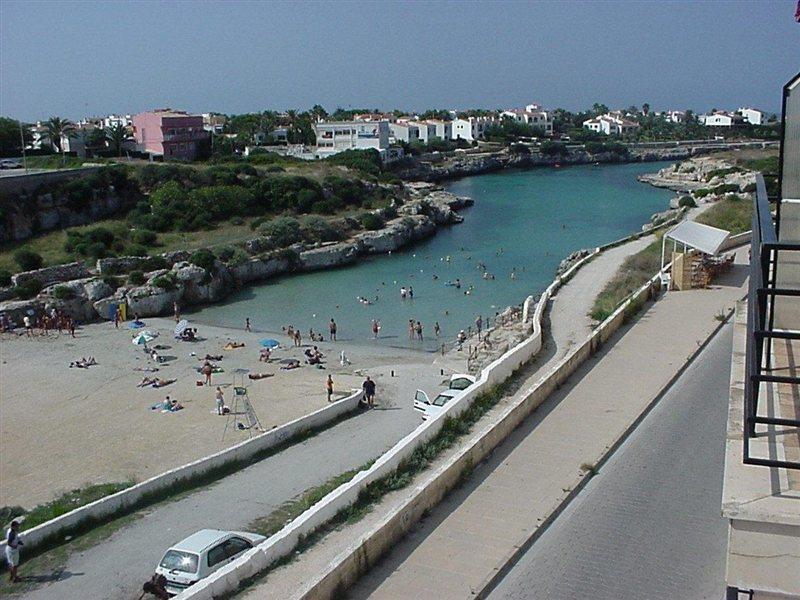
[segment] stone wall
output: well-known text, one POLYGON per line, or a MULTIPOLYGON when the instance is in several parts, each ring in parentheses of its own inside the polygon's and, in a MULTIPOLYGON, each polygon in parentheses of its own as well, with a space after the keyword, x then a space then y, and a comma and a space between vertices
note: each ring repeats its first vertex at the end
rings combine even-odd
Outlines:
POLYGON ((91 274, 84 264, 79 262, 75 262, 66 264, 51 266, 36 270, 18 273, 12 276, 12 284, 16 286, 31 280, 37 280, 44 286, 58 282, 62 282, 89 277, 91 274))

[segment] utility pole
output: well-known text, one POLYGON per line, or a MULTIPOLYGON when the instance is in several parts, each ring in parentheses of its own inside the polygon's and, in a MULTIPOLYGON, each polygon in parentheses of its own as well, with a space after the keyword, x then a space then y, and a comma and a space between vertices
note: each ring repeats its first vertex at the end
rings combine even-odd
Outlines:
POLYGON ((20 132, 21 146, 23 156, 23 160, 26 176, 28 173, 27 159, 26 157, 24 137, 22 123, 21 121, 18 121, 19 127, 20 132))

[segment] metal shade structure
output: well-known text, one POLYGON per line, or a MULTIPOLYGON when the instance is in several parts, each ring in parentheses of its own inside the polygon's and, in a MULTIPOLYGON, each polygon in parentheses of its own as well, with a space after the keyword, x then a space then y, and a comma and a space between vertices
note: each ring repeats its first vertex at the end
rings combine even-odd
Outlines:
POLYGON ((669 230, 662 238, 662 247, 661 268, 662 272, 664 268, 667 239, 672 239, 674 249, 679 243, 686 247, 696 249, 706 254, 714 256, 718 254, 730 236, 731 232, 692 221, 684 221, 669 230))

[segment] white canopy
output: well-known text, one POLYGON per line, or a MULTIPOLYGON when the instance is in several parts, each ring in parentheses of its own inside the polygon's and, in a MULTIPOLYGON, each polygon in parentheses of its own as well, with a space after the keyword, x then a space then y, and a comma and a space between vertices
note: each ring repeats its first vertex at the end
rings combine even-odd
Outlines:
POLYGON ((692 221, 683 221, 667 232, 664 237, 671 239, 709 255, 716 255, 730 235, 729 231, 720 229, 692 221))

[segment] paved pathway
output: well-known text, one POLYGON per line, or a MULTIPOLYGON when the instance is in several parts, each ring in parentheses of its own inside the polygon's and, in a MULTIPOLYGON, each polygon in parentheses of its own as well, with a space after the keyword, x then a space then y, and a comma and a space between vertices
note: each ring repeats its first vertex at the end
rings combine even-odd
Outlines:
MULTIPOLYGON (((166 548, 201 528, 242 529, 258 517, 266 516, 283 503, 310 488, 379 456, 420 423, 420 414, 411 407, 415 384, 433 388, 442 380, 438 368, 421 369, 417 366, 393 366, 398 377, 384 380, 384 389, 379 391, 377 409, 354 416, 321 433, 211 485, 174 501, 165 502, 141 512, 141 517, 89 549, 72 555, 56 581, 25 594, 24 598, 78 598, 89 600, 138 598, 142 583, 149 578, 166 548)), ((34 572, 22 566, 20 574, 27 577, 47 577, 51 574, 34 572)), ((368 370, 374 375, 389 368, 368 370)))
POLYGON ((729 323, 715 338, 580 494, 529 549, 489 596, 490 600, 530 598, 616 600, 621 598, 660 599, 666 598, 721 599, 725 586, 726 521, 720 515, 731 358, 732 328, 729 323))
MULTIPOLYGON (((409 597, 464 598, 476 593, 507 560, 514 548, 525 542, 558 507, 582 478, 582 465, 595 463, 624 433, 718 324, 715 316, 745 294, 746 267, 740 264, 713 289, 670 293, 649 308, 635 323, 616 335, 616 341, 586 363, 482 464, 463 487, 448 496, 423 523, 351 590, 354 598, 390 598, 409 597)), ((527 381, 517 393, 526 393, 527 381)))

